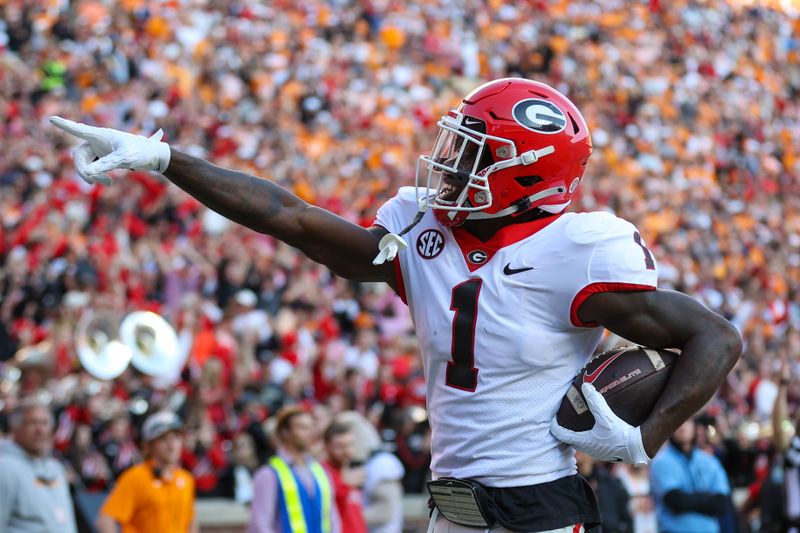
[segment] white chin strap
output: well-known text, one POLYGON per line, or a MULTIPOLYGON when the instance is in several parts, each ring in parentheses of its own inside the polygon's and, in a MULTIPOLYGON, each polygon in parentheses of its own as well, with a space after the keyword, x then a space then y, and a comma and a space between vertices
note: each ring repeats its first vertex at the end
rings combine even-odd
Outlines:
MULTIPOLYGON (((527 166, 536 162, 541 158, 554 153, 556 148, 551 145, 538 149, 530 150, 510 159, 501 161, 495 164, 490 167, 492 172, 519 165, 527 166)), ((516 213, 519 209, 518 205, 513 205, 496 213, 491 214, 480 211, 473 211, 466 217, 471 220, 475 220, 499 218, 516 213)), ((554 187, 539 192, 527 198, 530 203, 555 194, 562 194, 567 191, 565 187, 554 187)), ((569 205, 569 201, 564 204, 556 206, 547 206, 555 209, 560 207, 559 212, 569 205)), ((543 205, 541 208, 550 212, 543 205)))
MULTIPOLYGON (((519 209, 519 205, 512 205, 496 213, 487 213, 480 211, 471 213, 466 217, 470 220, 491 219, 504 217, 516 213, 519 209)), ((564 194, 567 187, 559 186, 546 189, 530 196, 527 199, 529 203, 532 203, 546 197, 558 194, 564 194)), ((538 206, 541 210, 556 214, 564 210, 570 204, 570 200, 561 204, 557 204, 538 206)))
POLYGON ((534 149, 521 153, 519 156, 497 162, 491 167, 493 172, 499 170, 518 165, 526 166, 536 162, 543 157, 554 153, 556 148, 552 145, 550 145, 539 149, 534 149))

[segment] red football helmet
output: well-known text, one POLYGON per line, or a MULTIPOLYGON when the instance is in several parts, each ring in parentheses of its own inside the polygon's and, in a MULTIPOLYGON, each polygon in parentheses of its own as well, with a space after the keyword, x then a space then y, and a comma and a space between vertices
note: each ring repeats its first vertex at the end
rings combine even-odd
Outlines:
POLYGON ((466 220, 493 218, 520 214, 534 208, 558 214, 568 206, 584 172, 592 147, 588 126, 575 105, 561 93, 546 84, 520 78, 504 78, 481 85, 465 97, 459 107, 441 118, 438 124, 440 131, 430 155, 419 156, 416 178, 417 193, 425 206, 434 209, 438 220, 447 227, 460 225, 466 220), (419 194, 422 186, 428 187, 425 194, 419 194))

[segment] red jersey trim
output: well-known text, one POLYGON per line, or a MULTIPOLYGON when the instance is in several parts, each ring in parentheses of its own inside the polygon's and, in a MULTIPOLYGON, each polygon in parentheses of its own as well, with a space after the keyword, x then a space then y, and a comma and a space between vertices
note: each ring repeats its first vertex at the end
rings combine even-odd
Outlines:
POLYGON ((514 244, 540 231, 561 217, 563 213, 527 222, 503 226, 492 238, 484 242, 461 227, 452 228, 451 232, 462 253, 465 263, 471 272, 488 263, 498 251, 504 247, 514 244), (469 260, 468 255, 477 251, 485 252, 486 259, 479 263, 474 263, 469 260))
POLYGON ((584 323, 578 318, 578 311, 580 307, 587 298, 594 294, 606 292, 625 292, 648 291, 656 290, 656 287, 651 285, 617 282, 596 282, 588 285, 581 289, 573 299, 570 308, 570 319, 573 326, 578 327, 596 327, 600 325, 594 322, 584 323))
POLYGON ((402 271, 400 264, 400 259, 397 255, 393 261, 394 268, 396 288, 396 292, 403 302, 404 304, 408 305, 403 276, 402 271))

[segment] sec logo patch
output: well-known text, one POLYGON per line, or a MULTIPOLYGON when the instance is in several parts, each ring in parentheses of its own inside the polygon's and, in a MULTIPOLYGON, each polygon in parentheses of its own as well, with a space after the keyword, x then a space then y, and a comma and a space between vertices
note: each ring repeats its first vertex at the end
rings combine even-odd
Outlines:
POLYGON ((432 259, 440 255, 444 247, 444 235, 439 231, 435 229, 430 229, 421 233, 417 240, 416 247, 420 256, 426 259, 432 259))

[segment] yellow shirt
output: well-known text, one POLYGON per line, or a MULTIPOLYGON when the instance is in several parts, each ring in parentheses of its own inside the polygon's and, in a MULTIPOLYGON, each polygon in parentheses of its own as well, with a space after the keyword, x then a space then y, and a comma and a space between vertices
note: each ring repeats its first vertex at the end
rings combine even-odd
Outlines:
POLYGON ((189 472, 180 468, 175 470, 170 480, 156 478, 150 463, 143 463, 127 469, 120 477, 101 509, 101 513, 109 516, 120 524, 122 533, 182 533, 187 532, 194 518, 194 480, 189 472))

